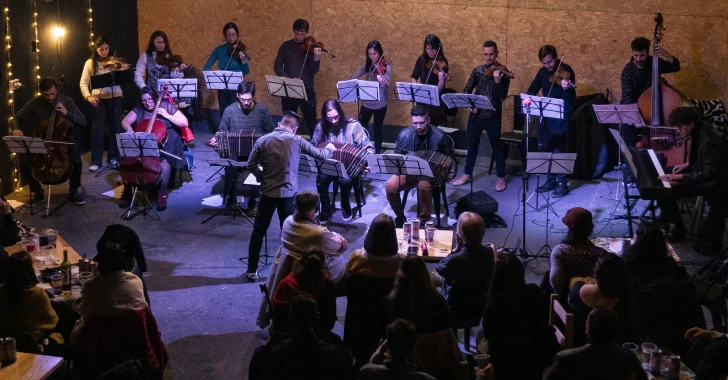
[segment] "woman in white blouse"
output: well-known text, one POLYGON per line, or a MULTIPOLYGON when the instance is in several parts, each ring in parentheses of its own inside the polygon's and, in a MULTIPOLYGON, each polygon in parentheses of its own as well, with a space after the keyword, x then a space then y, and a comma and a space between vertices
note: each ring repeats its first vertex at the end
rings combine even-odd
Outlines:
POLYGON ((158 79, 177 79, 185 77, 183 72, 188 66, 184 63, 172 70, 169 65, 157 63, 157 55, 171 54, 168 37, 164 32, 159 30, 152 33, 148 45, 146 52, 141 54, 136 64, 135 75, 135 83, 140 89, 146 86, 153 90, 156 94, 158 91, 158 79))

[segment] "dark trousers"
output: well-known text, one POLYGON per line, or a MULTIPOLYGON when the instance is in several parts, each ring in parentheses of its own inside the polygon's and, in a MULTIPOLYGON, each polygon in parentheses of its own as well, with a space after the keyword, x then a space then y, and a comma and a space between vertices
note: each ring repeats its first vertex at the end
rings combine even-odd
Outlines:
POLYGON ((122 97, 115 97, 110 99, 99 99, 99 103, 94 112, 92 130, 91 149, 92 151, 91 164, 102 165, 103 161, 105 125, 107 121, 109 126, 108 141, 108 160, 119 160, 119 154, 116 139, 116 134, 121 133, 122 101, 122 97))
POLYGON ((300 108, 301 112, 310 136, 312 137, 316 124, 316 105, 315 92, 313 88, 306 88, 306 92, 308 100, 298 99, 286 97, 281 98, 283 112, 288 111, 292 111, 297 112, 298 108, 300 108))
POLYGON ((337 181, 340 187, 341 201, 342 209, 350 212, 351 208, 349 200, 352 188, 352 184, 351 180, 325 175, 317 175, 317 190, 319 194, 321 203, 321 209, 329 211, 331 210, 331 202, 329 196, 329 186, 332 182, 337 181))
POLYGON ((220 110, 219 109, 221 118, 225 109, 230 105, 237 101, 236 92, 235 90, 218 90, 218 102, 220 110))
POLYGON ((479 146, 481 141, 482 132, 485 130, 489 139, 491 146, 493 158, 495 159, 497 173, 497 177, 501 178, 505 178, 505 158, 500 139, 501 135, 501 120, 499 116, 493 119, 480 118, 471 116, 469 120, 467 128, 468 138, 468 145, 466 163, 464 171, 465 174, 472 176, 475 163, 478 153, 479 146))
POLYGON ((672 185, 673 198, 669 200, 658 201, 658 205, 662 212, 661 218, 663 222, 675 223, 675 229, 685 229, 678 205, 677 200, 681 198, 693 197, 701 195, 705 197, 709 205, 709 212, 705 224, 701 229, 697 241, 702 241, 704 245, 720 250, 722 246, 725 229, 725 218, 728 217, 728 200, 725 196, 725 191, 718 191, 711 188, 706 188, 697 186, 681 185, 672 185))
MULTIPOLYGON (((245 172, 244 168, 240 168, 235 166, 226 166, 224 169, 224 187, 225 191, 224 196, 228 199, 236 197, 237 193, 237 181, 239 178, 239 174, 245 172)), ((249 199, 249 206, 252 199, 259 199, 259 193, 256 188, 251 195, 249 199)), ((246 162, 248 157, 237 156, 237 161, 242 162, 246 162)))
MULTIPOLYGON (((67 147, 70 168, 69 191, 74 191, 81 186, 82 160, 78 150, 75 144, 69 144, 67 147)), ((20 155, 20 172, 23 183, 29 184, 31 192, 36 192, 41 190, 41 184, 32 177, 33 159, 35 155, 23 154, 25 155, 20 155)))
POLYGON ((372 115, 374 116, 373 131, 372 135, 374 140, 376 154, 380 154, 383 138, 383 133, 382 129, 384 120, 387 110, 386 106, 382 108, 375 110, 370 109, 364 106, 360 107, 360 114, 359 121, 363 128, 367 128, 372 115))
POLYGON ((636 126, 630 125, 622 125, 621 130, 621 135, 627 147, 635 147, 638 140, 638 130, 636 126))
POLYGON ((252 234, 250 240, 248 252, 248 266, 247 273, 253 273, 257 272, 259 259, 263 241, 271 222, 274 213, 277 209, 281 230, 284 221, 287 217, 293 214, 293 197, 278 198, 268 197, 263 195, 260 200, 252 234))
MULTIPOLYGON (((565 117, 564 121, 553 119, 544 118, 543 120, 537 123, 537 127, 539 150, 541 152, 563 153, 566 149, 566 143, 568 128, 566 125, 565 120, 569 120, 571 117, 565 117)), ((558 175, 548 174, 548 180, 555 180, 560 184, 566 184, 567 180, 567 176, 563 174, 558 175)))

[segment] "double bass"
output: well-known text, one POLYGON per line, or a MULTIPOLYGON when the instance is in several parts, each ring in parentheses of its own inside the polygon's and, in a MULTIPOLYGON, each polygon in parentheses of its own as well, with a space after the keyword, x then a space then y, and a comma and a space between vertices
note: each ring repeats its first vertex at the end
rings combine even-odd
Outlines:
POLYGON ((35 155, 33 160, 32 175, 34 179, 42 184, 49 185, 58 185, 64 183, 69 179, 71 171, 70 164, 70 160, 66 144, 62 142, 68 131, 68 125, 67 118, 62 114, 58 113, 54 107, 47 121, 41 123, 45 128, 40 131, 39 135, 44 137, 47 155, 35 155))
POLYGON ((654 18, 656 24, 653 39, 652 76, 652 86, 640 95, 638 102, 638 107, 643 118, 651 128, 643 130, 642 141, 643 147, 654 149, 659 156, 661 156, 666 166, 673 166, 686 163, 686 144, 678 137, 675 129, 664 127, 672 111, 679 107, 691 105, 685 95, 670 85, 660 76, 659 61, 657 50, 664 34, 663 16, 658 12, 654 18))

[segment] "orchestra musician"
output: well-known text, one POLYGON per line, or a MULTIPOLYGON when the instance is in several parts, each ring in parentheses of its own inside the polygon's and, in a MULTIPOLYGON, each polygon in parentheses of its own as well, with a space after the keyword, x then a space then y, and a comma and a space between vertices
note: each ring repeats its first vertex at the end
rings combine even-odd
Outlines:
MULTIPOLYGON (((321 111, 321 118, 315 129, 311 144, 317 146, 322 143, 331 143, 351 145, 361 149, 366 149, 370 154, 375 151, 365 130, 359 122, 346 116, 343 111, 339 102, 334 99, 329 99, 323 105, 321 111)), ((352 178, 350 180, 319 174, 317 178, 317 190, 320 196, 321 204, 320 221, 329 221, 332 216, 332 207, 328 191, 329 186, 333 181, 337 181, 341 189, 341 197, 342 219, 347 222, 353 217, 350 202, 350 197, 352 186, 352 181, 358 179, 352 178)))
MULTIPOLYGON (((413 69, 411 76, 411 82, 437 86, 439 92, 441 93, 448 78, 448 62, 444 55, 442 44, 439 38, 434 34, 429 34, 425 39, 423 45, 423 52, 418 58, 413 69)), ((444 112, 442 107, 419 104, 427 107, 431 125, 441 125, 444 121, 444 112)))
POLYGON ((497 44, 493 41, 489 40, 483 43, 483 56, 486 63, 473 69, 470 78, 464 88, 463 92, 468 94, 474 92, 478 95, 488 96, 495 110, 471 109, 467 128, 468 136, 468 145, 466 163, 463 176, 452 182, 454 186, 464 185, 472 180, 473 171, 483 131, 487 132, 496 166, 497 174, 495 189, 499 192, 506 190, 505 173, 505 157, 500 141, 501 131, 502 105, 508 93, 510 82, 510 76, 506 73, 505 68, 497 64, 498 52, 497 44))
MULTIPOLYGON (((251 81, 243 81, 238 86, 236 93, 236 97, 237 101, 226 108, 221 120, 219 130, 226 131, 259 131, 265 133, 271 132, 274 128, 270 113, 266 106, 255 101, 254 99, 256 88, 255 83, 251 81)), ((237 204, 236 191, 237 187, 238 167, 228 165, 225 169, 226 208, 231 208, 237 204)), ((250 217, 254 216, 258 197, 257 190, 254 195, 249 198, 246 212, 250 217)), ((237 157, 237 161, 248 161, 248 156, 237 157)), ((218 144, 214 136, 209 143, 214 146, 218 144)))
MULTIPOLYGON (((41 135, 44 123, 48 123, 48 119, 54 109, 57 113, 65 116, 68 127, 67 133, 63 140, 73 142, 77 132, 75 127, 85 127, 87 123, 86 118, 72 99, 67 95, 60 93, 58 84, 54 78, 47 77, 40 80, 39 87, 41 94, 25 104, 19 112, 15 115, 13 129, 13 136, 26 136, 39 137, 45 140, 46 136, 41 135)), ((78 148, 75 143, 67 144, 70 168, 69 187, 69 200, 73 203, 79 205, 85 204, 84 196, 77 190, 81 185, 82 160, 78 148)), ((23 178, 23 182, 30 184, 30 190, 33 194, 31 202, 42 202, 44 198, 44 192, 39 182, 31 175, 34 155, 24 154, 19 156, 20 162, 20 173, 23 178)))
POLYGON ((170 47, 168 38, 165 32, 157 30, 150 37, 146 51, 140 55, 137 61, 135 71, 135 83, 140 89, 147 87, 157 95, 158 89, 158 79, 180 79, 184 77, 184 71, 189 67, 183 63, 173 69, 167 64, 160 64, 157 57, 166 54, 170 54, 170 47))
POLYGON ((281 98, 283 112, 288 111, 296 112, 300 108, 307 128, 311 137, 316 123, 316 103, 314 85, 315 74, 319 72, 322 49, 318 47, 313 48, 311 52, 307 49, 301 49, 301 44, 305 43, 309 30, 309 22, 303 19, 296 19, 293 24, 294 38, 283 42, 279 47, 274 64, 274 71, 278 77, 299 78, 304 82, 307 100, 285 97, 281 98))
MULTIPOLYGON (((416 105, 410 113, 412 127, 405 128, 399 133, 394 151, 395 154, 403 154, 423 150, 435 151, 454 158, 454 148, 443 131, 436 127, 431 126, 427 108, 421 105, 416 105)), ((396 216, 396 226, 401 227, 405 220, 404 210, 399 195, 400 191, 418 188, 418 216, 423 226, 431 217, 432 196, 433 186, 430 178, 405 175, 393 175, 385 184, 386 196, 391 207, 396 216)), ((454 159, 447 176, 447 181, 451 181, 455 177, 457 170, 457 163, 454 159)))
MULTIPOLYGON (((236 24, 232 22, 229 22, 223 26, 223 35, 226 42, 213 50, 203 68, 204 71, 209 71, 216 62, 219 70, 241 72, 245 77, 250 71, 250 63, 249 58, 244 49, 240 49, 243 45, 240 39, 239 30, 236 24)), ((235 103, 238 98, 235 90, 218 90, 218 101, 220 114, 223 115, 228 106, 235 103)))
POLYGON ((247 163, 247 170, 251 171, 258 179, 261 184, 261 196, 248 249, 248 259, 247 278, 252 281, 258 278, 257 274, 259 257, 263 241, 271 222, 273 214, 277 211, 281 228, 285 219, 293 213, 293 199, 298 190, 298 172, 301 153, 306 154, 321 160, 328 159, 336 148, 330 143, 323 149, 316 148, 311 143, 295 134, 300 124, 300 116, 291 111, 286 111, 278 125, 272 132, 258 139, 255 144, 247 163))
POLYGON ((366 129, 372 116, 374 117, 373 132, 375 153, 380 154, 383 137, 383 133, 382 129, 387 110, 387 91, 390 84, 391 74, 391 65, 384 58, 384 52, 381 43, 376 40, 372 40, 367 46, 365 54, 366 58, 364 62, 352 76, 352 79, 358 79, 363 77, 367 80, 379 82, 379 101, 363 101, 359 111, 359 123, 366 129))
MULTIPOLYGON (((557 119, 545 117, 541 118, 537 124, 539 151, 559 153, 557 152, 565 152, 567 135, 576 95, 575 88, 576 79, 573 69, 568 65, 560 60, 555 47, 551 45, 543 45, 537 53, 542 65, 528 89, 526 94, 535 95, 540 91, 543 97, 555 98, 564 100, 563 119, 557 119)), ((551 196, 556 198, 566 196, 569 192, 566 175, 562 174, 557 175, 549 174, 546 182, 537 188, 536 192, 548 192, 553 190, 551 196)))
POLYGON ((116 139, 116 134, 121 133, 121 118, 123 93, 120 86, 107 87, 95 89, 91 89, 91 76, 105 74, 112 71, 129 69, 129 65, 122 59, 110 54, 110 47, 107 39, 103 36, 99 36, 93 41, 92 56, 85 62, 80 81, 80 88, 85 100, 89 102, 94 108, 91 144, 91 164, 88 169, 91 173, 97 171, 103 164, 105 124, 107 120, 109 125, 108 142, 108 161, 110 166, 115 169, 119 163, 119 154, 116 139))
MULTIPOLYGON (((184 157, 184 147, 181 130, 188 127, 188 119, 166 98, 160 103, 159 108, 155 109, 157 97, 154 91, 148 87, 141 88, 139 103, 122 119, 122 125, 124 132, 133 134, 135 125, 150 118, 156 113, 156 120, 161 121, 167 129, 168 137, 162 148, 165 151, 179 157, 184 157)), ((160 154, 162 173, 157 202, 157 211, 163 211, 167 209, 168 201, 168 188, 172 173, 172 169, 183 169, 184 162, 175 158, 160 154)), ((132 196, 131 184, 125 183, 123 192, 119 204, 119 208, 129 208, 132 196)))
POLYGON ((722 137, 717 134, 711 123, 700 120, 700 113, 692 107, 678 107, 670 114, 669 125, 676 127, 681 138, 688 140, 690 148, 687 162, 674 167, 658 179, 671 183, 673 199, 657 201, 661 211, 661 223, 666 224, 672 223, 676 226, 669 232, 668 237, 677 242, 685 236, 685 230, 676 199, 703 195, 709 203, 709 210, 704 228, 700 229, 700 235, 695 241, 695 247, 698 252, 708 255, 717 255, 723 247, 723 236, 725 229, 725 219, 728 215, 728 200, 726 196, 728 189, 728 147, 722 137))

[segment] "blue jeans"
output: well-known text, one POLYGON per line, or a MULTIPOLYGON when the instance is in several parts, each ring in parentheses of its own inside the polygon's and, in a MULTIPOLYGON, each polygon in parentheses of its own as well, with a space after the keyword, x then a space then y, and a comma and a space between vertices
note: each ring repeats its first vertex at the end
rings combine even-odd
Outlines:
POLYGON ((90 163, 101 166, 103 163, 105 123, 107 120, 109 124, 108 143, 108 160, 119 160, 119 154, 116 139, 116 134, 121 133, 122 100, 121 96, 108 99, 99 99, 98 105, 95 109, 93 119, 91 145, 92 155, 90 163))
POLYGON ((277 209, 281 230, 284 221, 287 217, 293 214, 293 197, 279 198, 268 197, 263 195, 258 205, 258 209, 254 224, 253 232, 250 239, 248 254, 248 266, 247 273, 253 273, 257 272, 259 259, 263 241, 271 222, 274 213, 277 209))
POLYGON ((470 117, 467 128, 468 138, 468 145, 466 162, 464 174, 472 176, 473 170, 477 156, 483 130, 485 130, 491 144, 492 154, 496 164, 497 177, 501 178, 505 178, 505 157, 500 140, 501 134, 501 120, 499 116, 495 119, 487 119, 475 117, 470 117))

